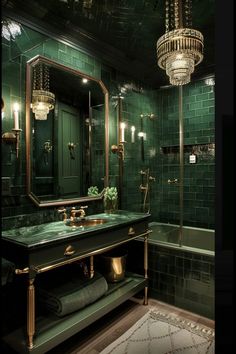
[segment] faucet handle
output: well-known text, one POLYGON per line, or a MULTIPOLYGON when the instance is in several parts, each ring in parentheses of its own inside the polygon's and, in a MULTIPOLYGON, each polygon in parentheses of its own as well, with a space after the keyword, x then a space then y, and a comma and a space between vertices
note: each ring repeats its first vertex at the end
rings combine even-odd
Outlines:
POLYGON ((63 208, 60 208, 57 210, 59 214, 63 214, 63 221, 65 221, 67 219, 67 215, 66 211, 67 211, 65 207, 61 207, 63 208))

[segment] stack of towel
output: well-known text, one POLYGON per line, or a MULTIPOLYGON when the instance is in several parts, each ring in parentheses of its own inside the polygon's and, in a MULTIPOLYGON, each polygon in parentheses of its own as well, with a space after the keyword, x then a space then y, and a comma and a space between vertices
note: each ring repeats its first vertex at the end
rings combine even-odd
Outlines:
POLYGON ((49 311, 61 317, 83 308, 97 300, 107 292, 108 286, 106 279, 101 274, 96 272, 92 279, 86 277, 79 271, 78 267, 65 267, 56 271, 51 271, 47 273, 43 274, 38 277, 38 298, 41 305, 49 311))

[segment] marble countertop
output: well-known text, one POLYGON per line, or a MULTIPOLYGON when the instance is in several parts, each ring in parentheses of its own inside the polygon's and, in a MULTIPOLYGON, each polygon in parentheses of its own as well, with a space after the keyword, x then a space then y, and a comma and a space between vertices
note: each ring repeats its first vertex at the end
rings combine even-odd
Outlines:
POLYGON ((119 226, 124 226, 139 220, 141 221, 149 218, 150 214, 146 214, 142 213, 120 210, 115 213, 109 214, 106 213, 96 214, 90 216, 86 216, 86 220, 97 219, 104 219, 105 223, 92 226, 70 226, 66 225, 66 222, 62 221, 51 222, 37 225, 17 228, 3 231, 2 234, 2 239, 14 243, 19 244, 28 248, 47 244, 80 235, 83 237, 104 230, 104 231, 119 226))

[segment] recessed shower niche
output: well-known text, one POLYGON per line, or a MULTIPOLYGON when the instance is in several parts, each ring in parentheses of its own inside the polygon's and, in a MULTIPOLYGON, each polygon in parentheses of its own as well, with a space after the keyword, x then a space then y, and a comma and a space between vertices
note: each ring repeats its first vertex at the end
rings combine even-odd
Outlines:
POLYGON ((46 58, 38 56, 27 63, 27 76, 26 129, 27 171, 27 184, 29 196, 40 206, 59 205, 61 200, 63 204, 70 204, 70 201, 79 202, 81 198, 87 197, 88 188, 95 184, 101 194, 106 184, 108 166, 106 148, 106 129, 108 129, 108 92, 101 81, 46 58), (41 101, 47 100, 47 95, 54 95, 53 105, 43 119, 39 119, 34 111, 35 94, 35 87, 45 93, 43 85, 47 86, 47 90, 41 101), (47 75, 43 76, 42 71, 46 69, 47 75))

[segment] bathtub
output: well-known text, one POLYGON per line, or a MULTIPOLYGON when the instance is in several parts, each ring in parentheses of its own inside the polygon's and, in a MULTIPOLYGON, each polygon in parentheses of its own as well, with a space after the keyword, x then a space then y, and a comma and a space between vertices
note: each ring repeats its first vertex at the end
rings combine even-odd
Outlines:
MULTIPOLYGON (((214 309, 215 305, 214 292, 215 265, 214 238, 215 234, 214 230, 208 229, 185 226, 183 228, 183 243, 179 246, 179 225, 170 224, 155 222, 150 222, 149 229, 153 231, 149 234, 148 256, 149 292, 150 296, 164 302, 195 313, 214 320, 214 309)), ((135 259, 142 257, 143 247, 142 242, 138 242, 138 247, 135 247, 135 254, 133 262, 135 263, 135 259)))
POLYGON ((178 249, 182 251, 185 251, 214 257, 215 241, 215 231, 211 229, 197 228, 195 227, 183 226, 183 231, 181 247, 179 244, 179 225, 170 224, 155 222, 149 223, 149 227, 152 231, 149 237, 149 243, 169 248, 178 249))

